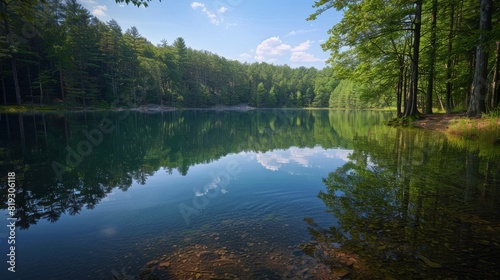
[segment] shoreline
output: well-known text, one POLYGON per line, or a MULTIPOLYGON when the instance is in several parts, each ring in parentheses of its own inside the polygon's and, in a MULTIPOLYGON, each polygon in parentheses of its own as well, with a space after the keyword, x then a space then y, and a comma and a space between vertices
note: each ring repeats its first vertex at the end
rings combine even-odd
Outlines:
MULTIPOLYGON (((485 140, 496 146, 500 146, 500 117, 494 118, 468 118, 465 113, 454 113, 450 114, 442 113, 427 115, 422 115, 417 119, 394 125, 399 126, 440 132, 454 138, 459 138, 462 140, 482 140, 482 138, 490 138, 485 140)), ((0 113, 10 114, 27 113, 33 114, 50 113, 75 113, 84 112, 131 111, 154 114, 154 113, 178 111, 232 111, 247 112, 251 110, 294 110, 298 109, 307 110, 341 110, 343 109, 323 108, 256 108, 245 103, 236 105, 217 105, 205 108, 184 108, 165 106, 154 104, 148 104, 133 108, 67 108, 48 105, 44 105, 28 104, 19 106, 15 105, 0 105, 0 113)), ((360 110, 387 110, 386 109, 357 109, 360 110)), ((344 108, 343 110, 349 110, 344 108)))
POLYGON ((252 110, 257 108, 249 106, 248 104, 241 104, 228 106, 226 105, 217 105, 205 108, 189 108, 165 106, 153 104, 147 104, 132 108, 125 108, 121 107, 111 108, 69 108, 46 105, 25 104, 27 105, 0 105, 0 113, 14 113, 12 114, 20 113, 54 113, 77 112, 91 112, 120 111, 125 111, 127 110, 147 113, 166 112, 182 110, 205 110, 222 111, 226 110, 230 111, 245 111, 252 110))
POLYGON ((418 119, 410 122, 410 126, 421 129, 431 130, 435 131, 446 132, 449 127, 455 120, 460 119, 468 119, 465 113, 455 113, 451 114, 437 113, 439 114, 423 115, 418 119))
POLYGON ((113 111, 123 111, 127 110, 141 112, 151 113, 165 111, 163 112, 182 110, 199 110, 222 111, 246 111, 258 109, 261 110, 338 110, 349 111, 353 110, 370 111, 381 111, 392 112, 392 108, 340 108, 318 107, 254 107, 244 103, 236 105, 216 105, 209 107, 176 107, 153 104, 147 104, 132 108, 114 107, 116 108, 99 108, 95 107, 83 108, 77 108, 64 107, 57 105, 48 105, 30 104, 18 105, 0 105, 0 113, 43 113, 80 112, 90 112, 113 111))
POLYGON ((410 122, 409 127, 420 129, 436 131, 443 133, 450 139, 457 140, 461 142, 465 141, 473 143, 473 142, 477 142, 498 147, 500 147, 500 117, 478 118, 468 118, 465 113, 456 113, 454 114, 441 114, 423 115, 420 119, 410 122))
POLYGON ((257 109, 246 104, 233 105, 229 106, 225 105, 217 105, 212 107, 202 108, 179 108, 167 106, 155 105, 147 104, 149 105, 142 105, 138 107, 134 108, 126 109, 120 109, 123 110, 127 110, 141 112, 146 113, 150 113, 165 112, 183 110, 200 110, 221 111, 247 111, 257 109))

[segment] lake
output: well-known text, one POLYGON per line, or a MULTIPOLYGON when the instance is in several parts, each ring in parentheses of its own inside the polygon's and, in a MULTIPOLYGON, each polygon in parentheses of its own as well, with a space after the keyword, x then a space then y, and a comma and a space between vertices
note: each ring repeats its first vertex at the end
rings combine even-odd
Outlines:
POLYGON ((219 111, 188 110, 171 112, 145 113, 128 111, 100 113, 0 114, 0 179, 2 224, 0 231, 0 279, 135 279, 305 279, 500 279, 500 148, 485 148, 461 145, 436 132, 388 127, 382 123, 392 117, 391 113, 370 111, 287 110, 219 111), (9 271, 10 246, 8 237, 13 235, 15 240, 15 273, 9 271), (15 193, 15 202, 9 204, 9 193, 15 193), (12 217, 8 209, 13 203, 16 211, 12 217), (9 230, 10 221, 15 221, 15 230, 9 230), (8 186, 9 181, 16 182, 13 189, 8 186))

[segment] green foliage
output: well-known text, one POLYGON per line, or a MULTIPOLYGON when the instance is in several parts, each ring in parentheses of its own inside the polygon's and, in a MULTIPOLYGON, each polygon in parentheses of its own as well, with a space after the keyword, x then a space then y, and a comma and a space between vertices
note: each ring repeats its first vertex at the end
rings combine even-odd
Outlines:
POLYGON ((302 95, 300 91, 297 91, 295 95, 296 103, 295 105, 298 107, 302 107, 303 103, 303 102, 302 98, 303 99, 302 95))
MULTIPOLYGON (((13 53, 16 57, 18 73, 23 73, 18 80, 20 101, 44 104, 56 104, 61 102, 70 109, 103 107, 104 103, 119 105, 130 103, 140 105, 149 103, 175 107, 207 107, 217 105, 234 105, 245 103, 259 107, 328 107, 331 94, 339 82, 338 75, 330 66, 320 70, 314 68, 279 66, 263 63, 240 63, 209 52, 190 49, 183 38, 178 38, 170 45, 165 40, 155 46, 140 34, 139 30, 133 26, 123 32, 119 24, 114 20, 104 23, 93 16, 75 0, 48 0, 47 3, 34 3, 33 11, 37 11, 37 35, 14 48, 0 35, 0 73, 5 85, 6 104, 16 103, 15 84, 11 74, 13 53)), ((18 33, 23 30, 23 22, 15 18, 9 18, 10 27, 18 33)), ((121 1, 143 6, 150 1, 121 1)), ((350 100, 360 99, 362 91, 356 91, 350 100)), ((21 15, 17 5, 12 14, 21 15)), ((352 107, 352 104, 343 104, 342 107, 352 107)))
POLYGON ((406 117, 398 117, 387 121, 386 123, 388 126, 399 127, 406 127, 410 126, 412 122, 419 119, 418 116, 408 116, 406 117))
POLYGON ((270 91, 269 93, 268 106, 272 108, 276 106, 277 99, 276 98, 275 87, 273 86, 270 91))
POLYGON ((256 106, 259 107, 265 107, 267 104, 267 92, 263 83, 262 82, 258 85, 257 89, 256 106))
POLYGON ((360 99, 360 92, 359 87, 357 87, 353 81, 349 80, 341 80, 337 87, 335 89, 330 96, 329 101, 329 108, 363 108, 364 106, 360 99))
MULTIPOLYGON (((141 6, 148 7, 150 1, 152 0, 115 0, 117 4, 118 3, 124 3, 128 4, 132 3, 135 6, 139 7, 141 6)), ((161 2, 161 0, 157 0, 160 2, 161 2)))
MULTIPOLYGON (((352 1, 338 0, 328 1, 315 1, 314 7, 318 9, 307 20, 313 20, 326 11, 333 8, 343 11, 343 19, 329 30, 330 37, 322 46, 324 50, 331 52, 330 62, 338 79, 350 79, 360 86, 358 95, 367 107, 396 106, 399 113, 405 100, 409 102, 409 92, 414 79, 418 86, 416 101, 418 108, 423 108, 426 103, 431 107, 461 107, 468 108, 475 67, 476 46, 485 45, 490 51, 489 61, 486 61, 490 72, 498 71, 495 59, 499 54, 492 55, 495 43, 500 37, 500 12, 492 11, 492 31, 479 30, 480 1, 466 0, 427 1, 371 0, 352 1), (422 19, 420 39, 420 47, 416 50, 412 50, 415 40, 415 20, 416 4, 422 4, 422 19), (410 67, 416 54, 420 54, 419 64, 410 67), (418 73, 414 70, 415 76, 410 75, 411 69, 418 69, 418 73), (426 96, 419 95, 427 92, 426 96), (431 98, 428 103, 426 98, 431 98)), ((482 84, 491 84, 494 75, 489 75, 482 84)), ((340 107, 335 101, 334 107, 340 107)), ((316 91, 317 97, 321 91, 316 91)))
POLYGON ((483 114, 483 117, 486 118, 492 118, 490 119, 500 118, 500 107, 498 107, 494 109, 485 114, 483 114))

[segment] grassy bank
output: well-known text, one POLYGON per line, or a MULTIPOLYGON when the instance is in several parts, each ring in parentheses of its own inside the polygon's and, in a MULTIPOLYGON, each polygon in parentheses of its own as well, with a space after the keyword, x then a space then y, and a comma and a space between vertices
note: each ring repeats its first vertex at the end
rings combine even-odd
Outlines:
POLYGON ((484 156, 500 155, 500 112, 493 112, 484 115, 482 118, 470 118, 466 117, 465 113, 441 114, 424 115, 414 118, 409 117, 405 118, 397 118, 388 122, 388 125, 394 126, 405 127, 438 131, 444 133, 447 137, 452 145, 463 147, 472 150, 479 150, 484 156))
POLYGON ((449 135, 454 137, 458 137, 467 140, 477 140, 483 142, 489 142, 494 143, 499 142, 500 145, 500 118, 485 118, 477 119, 461 118, 452 120, 449 124, 445 132, 449 135))
POLYGON ((500 118, 485 118, 477 119, 459 118, 451 121, 445 132, 450 142, 454 145, 467 148, 473 150, 479 150, 481 155, 486 157, 500 155, 500 118))
POLYGON ((90 111, 109 111, 123 109, 129 109, 141 111, 150 111, 171 110, 176 108, 156 105, 147 104, 132 108, 126 106, 120 107, 113 107, 110 105, 104 103, 100 106, 91 106, 84 108, 61 103, 61 104, 46 105, 30 104, 20 106, 16 105, 0 106, 0 113, 23 113, 28 112, 32 113, 41 112, 67 112, 90 111))
POLYGON ((32 104, 28 105, 6 105, 0 106, 0 113, 15 113, 34 112, 45 112, 58 111, 65 110, 67 109, 62 106, 58 105, 39 105, 32 104))
MULTIPOLYGON (((48 105, 28 104, 17 106, 19 105, 0 105, 0 113, 13 113, 36 112, 56 112, 79 111, 98 111, 115 110, 109 105, 104 104, 98 108, 94 106, 85 108, 70 106, 62 103, 60 104, 48 105)), ((293 109, 316 110, 339 110, 352 111, 356 110, 379 111, 395 111, 395 108, 388 107, 380 108, 330 108, 326 107, 322 108, 312 107, 289 107, 267 108, 258 108, 252 107, 247 104, 239 104, 237 105, 216 105, 211 107, 195 108, 185 107, 187 108, 176 107, 176 109, 201 109, 205 110, 209 109, 220 110, 233 110, 264 109, 293 109)), ((141 110, 143 107, 146 111, 150 108, 166 108, 169 110, 175 109, 174 107, 169 107, 152 104, 146 104, 132 109, 141 110)))
POLYGON ((14 113, 37 112, 58 112, 79 111, 95 111, 110 110, 111 108, 110 106, 94 107, 89 107, 85 108, 66 105, 67 104, 59 104, 46 105, 34 104, 12 105, 6 105, 0 106, 0 113, 14 113))

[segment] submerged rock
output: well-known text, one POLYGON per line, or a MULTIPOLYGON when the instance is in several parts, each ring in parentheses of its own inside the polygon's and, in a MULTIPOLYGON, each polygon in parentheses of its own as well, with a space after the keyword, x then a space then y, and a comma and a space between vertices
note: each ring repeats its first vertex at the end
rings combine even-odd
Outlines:
POLYGON ((426 265, 432 268, 443 268, 441 267, 443 266, 438 263, 434 262, 422 255, 418 255, 417 257, 423 261, 426 265))
POLYGON ((159 264, 159 267, 170 267, 171 263, 169 262, 163 262, 159 264))
POLYGON ((158 264, 160 262, 158 260, 154 260, 152 261, 151 261, 147 263, 146 264, 147 268, 148 267, 158 264))

